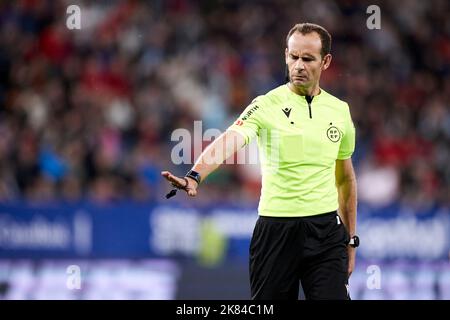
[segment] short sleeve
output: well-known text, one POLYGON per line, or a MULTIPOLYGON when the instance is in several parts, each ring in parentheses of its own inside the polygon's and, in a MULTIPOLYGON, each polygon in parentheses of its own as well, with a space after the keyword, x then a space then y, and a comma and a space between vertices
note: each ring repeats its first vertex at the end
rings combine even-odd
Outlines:
POLYGON ((239 132, 245 139, 245 145, 249 144, 252 139, 258 135, 259 131, 262 127, 262 100, 263 96, 259 96, 253 100, 251 104, 246 107, 245 109, 237 119, 227 130, 233 130, 239 132))
POLYGON ((343 160, 347 159, 351 157, 355 149, 355 127, 352 120, 349 107, 346 103, 347 108, 346 109, 346 114, 345 131, 339 147, 338 158, 339 160, 343 160))

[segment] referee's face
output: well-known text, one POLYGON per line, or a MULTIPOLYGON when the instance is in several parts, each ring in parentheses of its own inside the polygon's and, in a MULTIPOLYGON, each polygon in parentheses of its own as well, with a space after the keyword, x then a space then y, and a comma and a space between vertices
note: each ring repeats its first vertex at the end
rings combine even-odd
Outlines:
POLYGON ((331 56, 329 53, 324 57, 321 56, 321 52, 322 44, 319 35, 315 32, 309 33, 304 35, 298 32, 294 32, 288 40, 288 46, 285 51, 285 57, 287 66, 289 71, 290 83, 301 92, 312 92, 318 87, 321 74, 322 71, 327 69, 331 61, 331 56))

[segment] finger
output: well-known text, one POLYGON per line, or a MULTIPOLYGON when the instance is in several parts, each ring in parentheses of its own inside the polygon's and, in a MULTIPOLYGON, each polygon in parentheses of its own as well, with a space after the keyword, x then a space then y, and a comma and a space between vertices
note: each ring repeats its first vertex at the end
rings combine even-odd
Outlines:
POLYGON ((175 176, 169 172, 167 171, 162 171, 161 174, 163 176, 170 182, 176 186, 184 187, 183 179, 179 178, 180 177, 175 176))
POLYGON ((169 178, 171 175, 172 174, 168 171, 162 171, 161 174, 162 176, 169 180, 169 178))
POLYGON ((190 189, 189 191, 188 189, 188 194, 189 196, 194 197, 197 195, 197 191, 194 189, 190 189))
POLYGON ((170 173, 166 173, 168 174, 164 175, 167 180, 174 183, 178 184, 180 183, 180 179, 172 174, 170 173))
POLYGON ((171 182, 181 186, 184 186, 185 185, 184 180, 176 176, 172 175, 171 174, 168 178, 171 182))

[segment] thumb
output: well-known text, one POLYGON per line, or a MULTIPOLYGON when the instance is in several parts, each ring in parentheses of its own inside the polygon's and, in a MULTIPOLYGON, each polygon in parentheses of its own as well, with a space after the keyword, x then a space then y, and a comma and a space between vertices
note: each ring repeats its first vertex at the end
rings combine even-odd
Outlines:
POLYGON ((191 189, 187 192, 189 196, 194 197, 197 195, 197 190, 195 189, 191 189))

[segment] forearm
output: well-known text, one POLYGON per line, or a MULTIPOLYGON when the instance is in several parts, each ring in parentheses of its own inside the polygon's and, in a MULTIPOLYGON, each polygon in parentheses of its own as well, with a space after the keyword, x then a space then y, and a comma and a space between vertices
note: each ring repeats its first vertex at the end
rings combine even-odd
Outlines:
POLYGON ((243 136, 235 131, 229 130, 224 133, 216 139, 204 150, 195 163, 192 169, 200 174, 202 181, 211 173, 215 170, 227 159, 235 153, 244 146, 245 140, 243 136))
POLYGON ((342 182, 337 185, 339 198, 339 210, 342 219, 348 231, 351 236, 356 234, 356 226, 357 204, 357 195, 356 178, 353 172, 352 174, 344 178, 342 182))

